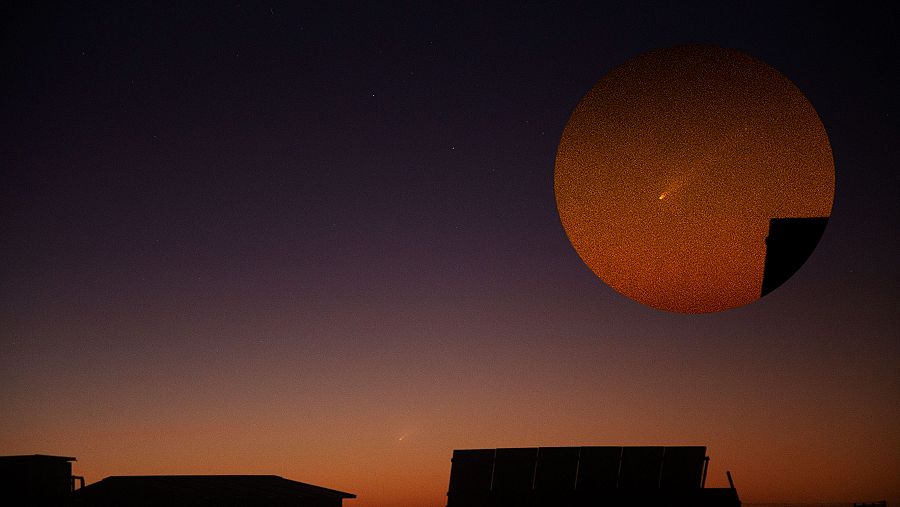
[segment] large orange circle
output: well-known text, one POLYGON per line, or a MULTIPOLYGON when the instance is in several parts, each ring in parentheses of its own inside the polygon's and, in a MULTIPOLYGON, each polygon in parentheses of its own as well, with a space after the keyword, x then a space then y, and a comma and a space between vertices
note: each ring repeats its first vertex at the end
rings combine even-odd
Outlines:
POLYGON ((660 309, 689 313, 715 312, 743 305, 760 298, 770 219, 785 217, 829 217, 834 197, 834 165, 828 136, 814 108, 795 85, 772 67, 738 51, 708 46, 694 45, 652 51, 630 60, 608 73, 588 92, 572 113, 559 143, 555 167, 555 191, 560 219, 574 249, 595 274, 617 291, 637 301, 660 309))

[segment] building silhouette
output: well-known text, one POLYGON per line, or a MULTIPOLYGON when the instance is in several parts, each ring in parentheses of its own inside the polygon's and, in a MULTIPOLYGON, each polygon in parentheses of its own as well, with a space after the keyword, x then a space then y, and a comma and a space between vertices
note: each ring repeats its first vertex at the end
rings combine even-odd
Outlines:
POLYGON ((69 457, 40 455, 0 456, 0 506, 56 507, 104 507, 121 506, 144 507, 154 506, 177 507, 181 506, 202 507, 237 506, 286 507, 341 507, 344 499, 357 498, 353 494, 286 479, 273 475, 176 475, 144 476, 112 476, 86 486, 82 477, 72 475, 72 463, 77 458, 69 457))
POLYGON ((735 488, 705 488, 705 481, 709 459, 703 446, 684 447, 558 447, 455 450, 453 453, 447 507, 515 507, 680 505, 700 507, 740 507, 740 502, 735 488))
POLYGON ((829 217, 813 217, 811 218, 774 218, 770 220, 768 235, 766 239, 766 255, 761 292, 761 296, 765 296, 787 281, 804 263, 811 255, 819 241, 828 223, 829 217))
POLYGON ((357 498, 353 494, 295 481, 272 475, 162 475, 158 476, 112 476, 75 491, 72 495, 71 507, 109 507, 126 505, 136 507, 165 506, 217 507, 222 506, 307 507, 341 507, 344 499, 357 498))
POLYGON ((53 506, 64 505, 74 488, 77 480, 83 486, 84 478, 72 475, 72 463, 77 458, 34 454, 35 455, 0 456, 0 504, 6 505, 53 506))

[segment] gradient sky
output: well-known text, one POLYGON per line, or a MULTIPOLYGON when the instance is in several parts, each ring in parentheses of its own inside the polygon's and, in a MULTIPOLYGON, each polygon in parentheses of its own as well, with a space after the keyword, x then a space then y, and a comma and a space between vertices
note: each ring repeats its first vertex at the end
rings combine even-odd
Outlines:
POLYGON ((3 18, 3 136, 0 140, 0 455, 41 453, 77 456, 76 471, 91 483, 113 474, 268 473, 359 494, 352 506, 443 506, 453 448, 612 444, 707 445, 712 460, 708 485, 723 486, 728 469, 744 502, 900 500, 896 472, 900 467, 900 271, 896 56, 890 38, 898 17, 892 4, 869 11, 809 4, 594 7, 523 5, 510 12, 471 4, 423 8, 413 5, 304 8, 278 2, 253 5, 120 7, 91 4, 10 9, 3 18), (637 304, 600 282, 572 249, 557 214, 553 188, 554 158, 564 126, 576 104, 604 74, 631 57, 652 49, 696 42, 731 47, 768 62, 803 90, 829 133, 837 174, 833 215, 818 248, 802 270, 774 293, 745 307, 709 315, 668 314, 637 304))
POLYGON ((834 195, 835 170, 827 134, 812 105, 792 83, 765 63, 734 50, 704 45, 687 45, 647 52, 611 70, 578 103, 562 134, 555 164, 554 188, 561 221, 580 258, 606 283, 628 297, 662 310, 695 313, 720 311, 747 304, 760 298, 770 219, 780 217, 829 217, 834 195))

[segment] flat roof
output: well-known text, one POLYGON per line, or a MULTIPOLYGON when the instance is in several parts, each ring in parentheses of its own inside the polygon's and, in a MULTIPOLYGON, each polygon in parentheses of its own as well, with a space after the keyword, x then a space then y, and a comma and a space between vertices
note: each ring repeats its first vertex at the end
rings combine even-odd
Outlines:
POLYGON ((337 497, 350 499, 357 498, 354 494, 296 481, 273 475, 146 475, 142 476, 111 476, 76 490, 76 494, 83 496, 103 491, 118 494, 131 494, 145 492, 160 493, 166 495, 222 495, 226 496, 251 493, 263 497, 291 497, 295 495, 318 497, 337 497))
POLYGON ((35 454, 30 455, 22 455, 0 456, 0 460, 35 460, 58 461, 76 461, 76 457, 55 456, 51 455, 35 454))

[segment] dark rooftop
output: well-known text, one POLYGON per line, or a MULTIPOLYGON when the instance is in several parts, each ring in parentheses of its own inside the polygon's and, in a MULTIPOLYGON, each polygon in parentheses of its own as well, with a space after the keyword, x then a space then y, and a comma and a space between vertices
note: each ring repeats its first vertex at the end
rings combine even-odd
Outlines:
POLYGON ((297 505, 301 506, 340 505, 341 500, 356 498, 354 494, 290 480, 274 475, 161 475, 157 476, 112 476, 75 491, 75 505, 112 505, 116 504, 149 505, 162 502, 168 505, 221 505, 297 505))
POLYGON ((44 461, 62 461, 66 462, 71 461, 76 461, 76 457, 69 457, 35 454, 30 455, 22 455, 0 456, 0 460, 21 461, 21 460, 44 461))

